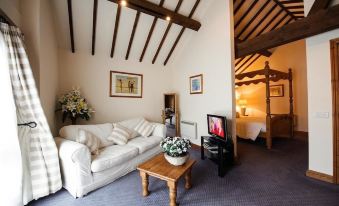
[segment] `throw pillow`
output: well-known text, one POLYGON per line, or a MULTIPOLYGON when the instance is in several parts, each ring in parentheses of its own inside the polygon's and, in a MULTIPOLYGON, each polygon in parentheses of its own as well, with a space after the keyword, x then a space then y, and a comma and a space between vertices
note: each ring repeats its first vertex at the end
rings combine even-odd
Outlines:
POLYGON ((143 119, 136 125, 135 130, 136 131, 142 136, 145 137, 149 137, 152 133, 155 127, 155 125, 151 123, 144 119, 143 119))
POLYGON ((114 127, 112 132, 111 134, 107 139, 114 142, 115 143, 119 145, 123 145, 127 143, 128 141, 132 136, 132 131, 129 129, 121 125, 117 124, 113 124, 114 127))
POLYGON ((100 139, 90 132, 80 129, 78 131, 78 135, 76 139, 76 142, 86 145, 89 149, 92 154, 97 155, 99 154, 100 140, 100 139))

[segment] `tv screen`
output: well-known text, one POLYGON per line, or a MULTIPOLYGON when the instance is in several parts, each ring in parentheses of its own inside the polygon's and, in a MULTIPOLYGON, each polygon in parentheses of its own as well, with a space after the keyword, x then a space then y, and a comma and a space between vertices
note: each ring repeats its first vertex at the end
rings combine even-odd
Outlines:
POLYGON ((208 125, 208 132, 210 135, 218 137, 222 139, 226 140, 226 118, 222 116, 213 115, 209 115, 208 113, 207 117, 208 125))

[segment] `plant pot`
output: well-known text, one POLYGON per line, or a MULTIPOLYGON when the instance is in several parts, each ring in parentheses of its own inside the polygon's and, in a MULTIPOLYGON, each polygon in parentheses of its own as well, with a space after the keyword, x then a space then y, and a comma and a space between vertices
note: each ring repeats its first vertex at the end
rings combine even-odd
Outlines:
POLYGON ((184 155, 186 156, 178 157, 172 157, 168 155, 165 153, 164 152, 164 156, 167 161, 171 164, 175 166, 179 166, 184 164, 188 159, 189 158, 189 154, 184 155))

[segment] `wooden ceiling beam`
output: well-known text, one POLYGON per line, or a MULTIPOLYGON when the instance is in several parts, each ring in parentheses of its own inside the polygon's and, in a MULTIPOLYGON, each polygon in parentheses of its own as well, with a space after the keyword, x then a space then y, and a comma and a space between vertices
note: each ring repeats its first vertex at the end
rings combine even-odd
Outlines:
MULTIPOLYGON (((146 40, 142 53, 139 59, 139 62, 142 62, 143 59, 149 44, 151 38, 155 27, 158 19, 158 17, 154 17, 153 22, 152 24, 146 40)), ((162 7, 164 3, 164 0, 161 0, 159 4, 160 7, 162 7)))
POLYGON ((245 0, 240 0, 240 2, 236 8, 234 10, 234 16, 235 16, 245 2, 245 0))
POLYGON ((289 10, 294 9, 304 9, 304 6, 302 5, 299 5, 295 6, 287 6, 285 7, 289 10))
POLYGON ((121 6, 122 5, 118 4, 116 15, 115 25, 114 30, 112 44, 111 51, 111 55, 110 53, 111 58, 113 58, 115 49, 117 34, 118 34, 118 30, 120 19, 121 10, 121 6))
POLYGON ((289 15, 295 20, 297 20, 297 18, 293 15, 294 14, 290 12, 284 5, 285 4, 283 4, 278 0, 272 0, 279 6, 289 15))
POLYGON ((237 38, 239 38, 248 27, 249 29, 249 27, 253 22, 262 12, 267 6, 269 4, 270 0, 266 0, 265 4, 262 5, 262 6, 251 19, 251 20, 247 22, 247 23, 239 33, 238 32, 237 38))
MULTIPOLYGON (((269 57, 273 54, 269 51, 267 50, 262 51, 258 52, 260 54, 267 57, 269 57)), ((244 41, 237 38, 235 40, 236 45, 237 44, 242 42, 244 41)))
POLYGON ((332 0, 315 0, 315 1, 312 6, 308 14, 309 15, 315 14, 317 12, 323 9, 327 9, 330 4, 332 0))
POLYGON ((246 65, 256 54, 255 53, 253 54, 246 59, 238 68, 235 72, 239 71, 242 67, 246 65))
POLYGON ((72 7, 72 0, 68 0, 67 2, 68 6, 68 10, 69 22, 70 35, 71 45, 71 49, 72 53, 75 53, 74 35, 73 26, 73 22, 72 7))
MULTIPOLYGON (((175 41, 168 55, 167 56, 166 61, 165 59, 164 64, 165 66, 168 62, 175 49, 183 34, 186 28, 184 27, 183 27, 180 32, 175 41)), ((192 17, 196 10, 200 2, 200 0, 196 0, 196 1, 188 17, 188 18, 192 18, 192 17)))
POLYGON ((256 61, 262 56, 260 55, 259 55, 251 61, 243 70, 238 73, 240 74, 244 72, 256 61))
MULTIPOLYGON (((171 21, 170 21, 161 40, 157 50, 153 58, 152 63, 153 64, 154 64, 162 47, 162 46, 166 39, 169 31, 171 29, 172 23, 171 21)), ((176 13, 178 12, 183 1, 184 0, 179 0, 176 7, 174 12, 176 13)))
POLYGON ((303 0, 285 0, 283 1, 279 1, 283 4, 290 4, 303 3, 303 0))
POLYGON ((92 35, 92 55, 96 54, 95 53, 95 49, 96 33, 96 29, 97 17, 98 1, 99 0, 94 0, 93 15, 93 20, 92 35))
MULTIPOLYGON (((171 18, 171 22, 185 27, 191 29, 195 31, 199 30, 201 26, 201 23, 197 21, 184 16, 184 15, 179 14, 153 3, 145 0, 128 0, 128 2, 126 6, 127 7, 152 16, 157 17, 164 20, 169 16, 171 18)), ((115 3, 120 3, 120 0, 108 0, 115 3)))
POLYGON ((247 40, 259 27, 271 13, 277 6, 276 3, 265 15, 255 26, 253 26, 252 30, 249 32, 248 33, 245 37, 244 40, 247 40))
POLYGON ((252 10, 259 1, 257 1, 257 0, 253 2, 244 13, 240 18, 236 24, 235 23, 234 29, 236 30, 240 24, 249 13, 251 10, 252 12, 252 10))
POLYGON ((129 42, 128 48, 126 54, 125 59, 128 60, 131 48, 133 43, 134 37, 139 20, 140 14, 140 13, 139 10, 136 14, 134 23, 132 31, 129 42))
POLYGON ((278 29, 271 31, 252 39, 248 40, 236 45, 236 51, 237 57, 241 57, 250 54, 255 53, 259 51, 272 48, 295 41, 329 31, 334 29, 339 28, 339 5, 336 5, 327 9, 323 9, 319 11, 314 14, 307 17, 286 25, 278 29))

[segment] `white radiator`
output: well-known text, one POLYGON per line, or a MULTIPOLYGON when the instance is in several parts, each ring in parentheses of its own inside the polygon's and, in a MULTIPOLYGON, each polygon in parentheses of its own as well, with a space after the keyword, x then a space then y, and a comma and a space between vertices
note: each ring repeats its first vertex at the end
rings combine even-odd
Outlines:
POLYGON ((196 122, 186 121, 182 120, 180 123, 181 137, 184 137, 190 139, 197 139, 197 124, 196 122))

